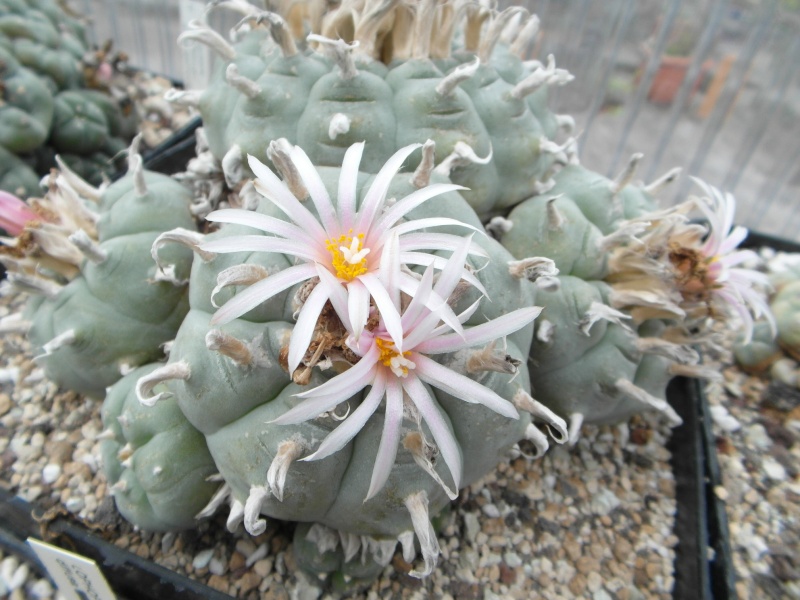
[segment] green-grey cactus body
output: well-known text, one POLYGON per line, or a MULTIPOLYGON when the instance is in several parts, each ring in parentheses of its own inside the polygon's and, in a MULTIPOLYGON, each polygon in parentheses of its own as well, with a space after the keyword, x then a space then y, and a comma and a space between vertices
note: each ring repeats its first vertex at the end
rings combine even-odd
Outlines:
POLYGON ((135 394, 135 384, 139 378, 153 371, 159 364, 150 364, 134 370, 111 387, 103 403, 102 418, 107 431, 101 445, 104 472, 113 492, 117 508, 126 519, 146 530, 157 531, 183 529, 193 526, 196 516, 209 501, 218 485, 208 479, 217 472, 206 445, 204 436, 191 426, 173 400, 167 400, 154 407, 143 407, 135 394))
MULTIPOLYGON (((190 198, 185 188, 167 176, 147 171, 141 174, 144 184, 134 182, 138 175, 130 174, 109 186, 101 196, 97 224, 97 240, 90 243, 90 256, 82 262, 77 276, 28 309, 32 323, 29 334, 32 344, 42 354, 39 358, 47 377, 64 387, 101 398, 106 388, 120 378, 120 368, 140 365, 156 359, 161 355, 160 345, 172 339, 188 308, 186 287, 160 277, 151 255, 152 244, 163 231, 177 227, 195 229, 194 220, 189 210, 190 198)), ((173 279, 187 278, 191 256, 187 250, 174 247, 168 250, 176 267, 173 279)))
POLYGON ((675 362, 696 360, 693 353, 666 341, 659 341, 664 327, 657 319, 635 319, 629 312, 624 286, 617 286, 614 277, 618 266, 611 257, 616 243, 628 235, 634 235, 636 220, 656 208, 654 197, 645 187, 622 180, 612 181, 579 165, 568 165, 558 171, 552 188, 517 205, 508 215, 508 224, 501 234, 501 242, 518 260, 540 256, 551 258, 559 271, 558 284, 538 291, 537 302, 544 310, 535 324, 536 331, 530 354, 530 365, 534 397, 571 422, 571 435, 574 440, 582 423, 619 423, 640 411, 656 408, 675 418, 665 399, 666 385, 673 375, 675 362))
MULTIPOLYGON (((167 388, 190 423, 203 434, 222 478, 231 509, 229 527, 243 521, 247 530, 256 534, 264 528, 262 516, 309 523, 315 534, 324 535, 334 531, 375 549, 392 546, 416 532, 428 539, 423 553, 428 567, 432 542, 416 519, 422 510, 427 518, 439 512, 456 492, 446 462, 430 454, 432 434, 426 423, 405 414, 398 453, 385 485, 367 500, 370 478, 382 438, 385 416, 382 403, 348 444, 322 460, 302 461, 341 423, 340 412, 353 413, 365 399, 367 391, 357 391, 337 409, 307 421, 289 425, 272 422, 305 401, 296 395, 334 377, 337 371, 314 369, 291 379, 287 371, 287 350, 298 307, 308 290, 302 286, 288 289, 224 325, 212 325, 214 311, 243 291, 239 285, 220 286, 230 268, 256 269, 275 277, 293 263, 285 254, 237 252, 210 256, 196 255, 189 284, 191 308, 172 345, 168 365, 138 383, 145 402, 155 393, 154 383, 167 388)), ((531 423, 531 414, 521 411, 518 419, 510 419, 480 404, 470 404, 432 386, 428 388, 436 410, 456 439, 463 470, 460 485, 466 485, 489 472, 513 445, 529 437, 544 438, 531 423)), ((444 367, 475 379, 507 400, 530 397, 526 359, 533 332, 531 324, 506 337, 505 345, 471 348, 433 357, 444 367), (474 366, 475 360, 499 354, 499 363, 519 365, 518 377, 474 366)), ((476 234, 474 241, 487 256, 468 258, 468 264, 491 297, 465 321, 465 326, 477 325, 534 303, 534 285, 510 275, 507 264, 511 257, 497 242, 484 234, 476 234)), ((461 221, 478 229, 481 221, 458 192, 448 192, 418 207, 407 216, 408 220, 457 215, 461 221)), ((299 542, 300 562, 319 570, 347 572, 351 577, 366 577, 351 554, 326 556, 323 543, 299 542)), ((407 173, 394 177, 386 197, 401 199, 417 189, 407 173)), ((229 224, 206 236, 207 242, 255 232, 252 228, 229 224)), ((453 301, 455 314, 468 310, 482 295, 471 287, 453 301)), ((335 197, 340 169, 318 168, 331 197, 335 197)), ((272 202, 261 199, 256 213, 285 219, 272 202)), ((359 202, 375 177, 361 172, 358 178, 359 202)), ((464 233, 464 226, 448 225, 431 231, 464 233)), ((382 565, 392 556, 382 553, 382 565)), ((434 173, 434 182, 447 179, 434 173)))
MULTIPOLYGON (((398 148, 431 138, 436 144, 435 164, 448 171, 452 180, 468 188, 463 195, 481 217, 504 210, 531 196, 537 185, 549 179, 557 154, 549 141, 567 121, 560 122, 546 106, 546 87, 567 82, 571 76, 551 65, 525 62, 506 45, 488 42, 483 50, 461 48, 451 56, 446 52, 393 56, 384 64, 371 42, 358 47, 323 39, 316 50, 303 49, 305 41, 291 42, 288 28, 275 14, 261 20, 271 24, 277 44, 265 37, 263 25, 241 34, 238 43, 221 47, 219 39, 214 45, 224 57, 211 82, 197 99, 211 151, 220 161, 229 154, 252 155, 269 164, 265 140, 285 138, 303 148, 316 166, 338 166, 351 143, 366 141, 371 150, 362 163, 363 171, 375 173, 398 148)), ((347 31, 336 27, 337 36, 347 31)), ((487 37, 499 36, 499 29, 487 37)))

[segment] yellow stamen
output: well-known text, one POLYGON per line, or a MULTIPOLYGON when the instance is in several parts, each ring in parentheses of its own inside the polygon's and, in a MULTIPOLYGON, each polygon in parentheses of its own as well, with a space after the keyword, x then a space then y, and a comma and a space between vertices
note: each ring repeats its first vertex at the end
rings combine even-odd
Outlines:
POLYGON ((380 351, 379 361, 385 366, 390 367, 394 374, 400 377, 407 377, 409 369, 413 369, 416 365, 406 357, 410 356, 410 351, 400 353, 392 341, 385 340, 376 336, 375 341, 380 351))
POLYGON ((351 229, 348 235, 343 234, 339 238, 326 240, 326 249, 331 253, 333 266, 336 276, 341 279, 349 282, 368 271, 366 255, 370 252, 370 248, 363 248, 364 233, 360 233, 353 237, 351 229))

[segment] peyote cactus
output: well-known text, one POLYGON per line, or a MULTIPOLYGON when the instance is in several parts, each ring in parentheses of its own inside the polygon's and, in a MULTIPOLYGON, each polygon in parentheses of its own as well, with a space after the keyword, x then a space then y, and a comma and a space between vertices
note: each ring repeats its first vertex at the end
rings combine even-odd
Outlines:
POLYGON ((221 162, 242 163, 249 154, 270 165, 264 141, 284 138, 304 149, 315 166, 338 166, 351 143, 365 141, 370 149, 361 168, 373 174, 401 146, 430 139, 436 143, 435 163, 456 183, 467 187, 463 195, 481 218, 508 208, 545 186, 561 149, 551 141, 560 128, 571 128, 572 119, 553 115, 546 106, 547 87, 567 83, 572 76, 555 66, 552 56, 546 64, 520 59, 538 30, 538 20, 517 7, 498 13, 468 2, 444 3, 428 0, 414 5, 396 1, 343 4, 312 24, 311 44, 319 47, 316 53, 291 35, 301 25, 291 24, 275 13, 263 13, 244 1, 215 2, 214 6, 230 7, 244 14, 234 45, 204 25, 196 24, 181 39, 202 41, 213 47, 222 58, 207 90, 172 94, 174 100, 198 105, 211 152, 221 162), (453 49, 452 41, 463 16, 466 20, 463 47, 453 49))
POLYGON ((175 271, 168 275, 158 272, 149 253, 154 240, 168 227, 195 228, 187 190, 166 175, 145 171, 135 147, 131 149, 129 174, 102 190, 92 187, 62 165, 62 171, 50 175, 48 193, 43 199, 32 201, 27 213, 19 215, 19 235, 7 246, 0 246, 0 259, 10 269, 9 280, 15 287, 38 294, 22 314, 5 320, 27 331, 47 376, 58 384, 95 397, 102 397, 106 387, 115 382, 125 369, 157 359, 161 354, 160 345, 172 339, 188 308, 186 291, 179 280, 188 276, 190 252, 172 248, 175 271))
POLYGON ((258 176, 254 188, 270 201, 260 201, 255 211, 225 209, 210 214, 210 220, 227 224, 201 241, 192 235, 185 242, 198 250, 189 284, 191 309, 171 347, 169 363, 138 380, 139 399, 148 405, 173 396, 189 422, 203 433, 224 484, 210 508, 230 503, 229 527, 243 524, 254 535, 266 527, 262 516, 313 523, 308 532, 319 544, 301 543, 303 564, 319 566, 327 542, 341 534, 343 553, 326 568, 364 578, 370 569, 351 560, 360 545, 372 554, 373 576, 391 557, 394 546, 401 540, 407 556, 413 551, 413 533, 420 540, 425 568, 416 574, 430 574, 439 551, 429 521, 461 488, 490 470, 512 445, 528 437, 540 453, 548 447, 547 437, 531 424, 531 414, 545 420, 561 442, 566 439, 565 423, 530 397, 525 359, 532 335, 534 285, 509 275, 507 253, 483 232, 467 240, 457 234, 480 228, 480 221, 451 183, 431 183, 433 144, 425 145, 421 168, 412 176, 394 174, 418 146, 400 149, 374 178, 358 170, 364 144, 351 146, 340 169, 313 167, 307 154, 283 141, 270 145, 270 156, 313 203, 313 215, 267 167, 252 157, 249 165, 258 176), (336 413, 339 404, 347 405, 344 418, 336 413), (479 302, 488 289, 492 303, 479 302), (421 276, 406 267, 425 267, 421 276), (449 259, 437 256, 440 251, 452 251, 449 259), (235 296, 232 288, 249 284, 235 296), (246 235, 258 229, 270 235, 246 235), (386 208, 387 197, 399 199, 386 208))
MULTIPOLYGON (((112 161, 136 132, 136 117, 130 109, 104 91, 87 88, 93 72, 85 72, 83 59, 90 51, 82 23, 66 12, 56 0, 1 0, 0 5, 0 74, 2 97, 0 108, 0 148, 17 156, 36 174, 43 175, 54 165, 56 152, 74 170, 94 184, 100 184, 103 175, 117 170, 112 161)), ((19 195, 37 195, 39 187, 27 172, 25 177, 5 177, 0 180, 3 189, 19 195)))

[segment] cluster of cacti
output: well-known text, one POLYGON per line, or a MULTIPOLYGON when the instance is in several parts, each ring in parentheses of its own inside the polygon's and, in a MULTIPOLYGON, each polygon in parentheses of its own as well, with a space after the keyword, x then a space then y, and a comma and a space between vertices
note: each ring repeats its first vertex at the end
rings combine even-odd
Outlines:
POLYGON ((55 165, 54 157, 57 153, 74 170, 94 184, 100 184, 102 175, 116 172, 115 156, 123 150, 136 131, 136 119, 130 106, 124 107, 104 90, 88 88, 94 79, 95 69, 85 69, 84 57, 91 54, 82 23, 54 0, 1 0, 0 5, 0 91, 2 95, 0 106, 0 156, 4 165, 0 177, 0 188, 21 196, 36 195, 40 192, 39 179, 55 165))
MULTIPOLYGON (((675 172, 648 186, 632 184, 636 160, 613 182, 577 164, 570 139, 560 146, 553 139, 572 120, 552 114, 546 104, 548 86, 566 83, 571 76, 553 65, 524 59, 539 22, 520 7, 497 12, 479 3, 387 0, 288 3, 283 15, 260 11, 244 0, 217 0, 243 14, 232 44, 199 23, 182 37, 210 43, 222 57, 208 90, 172 93, 173 101, 197 104, 201 111, 207 148, 180 178, 194 193, 178 192, 145 210, 154 261, 144 266, 142 250, 130 253, 141 275, 129 278, 138 289, 116 292, 140 299, 142 276, 187 281, 188 315, 145 310, 157 322, 168 313, 182 320, 165 363, 148 365, 111 387, 104 411, 106 468, 122 513, 138 526, 159 529, 180 528, 228 504, 228 525, 259 535, 267 517, 299 521, 294 550, 302 567, 359 579, 372 577, 389 561, 399 540, 407 561, 414 557, 416 536, 428 575, 439 552, 430 520, 464 486, 486 474, 515 445, 527 440, 539 455, 548 448, 548 438, 533 421, 543 421, 559 443, 578 437, 582 423, 618 422, 642 410, 657 409, 678 420, 664 398, 666 384, 675 374, 704 375, 690 332, 732 311, 746 320, 763 308, 735 249, 743 234, 732 226, 733 199, 705 186, 706 197, 660 211, 653 195, 675 172), (211 223, 201 235, 190 223, 188 203, 211 223), (694 206, 705 212, 711 227, 694 226, 685 215, 694 206), (184 221, 173 220, 178 197, 184 221), (215 494, 204 478, 214 471, 215 494), (187 277, 186 252, 195 254, 187 277)), ((57 356, 80 349, 77 325, 70 334, 50 328, 41 343, 54 376, 57 356)), ((136 184, 117 184, 131 195, 128 203, 109 201, 108 220, 118 225, 138 222, 136 184)), ((120 351, 106 366, 139 365, 145 352, 124 352, 132 335, 98 345, 120 351)), ((33 336, 54 322, 46 301, 37 311, 33 336)), ((94 294, 90 262, 75 281, 94 294)), ((164 298, 182 298, 180 289, 170 287, 164 298)), ((91 377, 108 385, 105 370, 91 377)), ((121 280, 132 267, 118 266, 121 280)))
POLYGON ((160 345, 172 339, 188 308, 186 291, 177 279, 188 277, 191 253, 172 248, 174 271, 167 277, 158 270, 151 257, 152 242, 166 230, 181 226, 195 230, 188 191, 168 176, 145 171, 136 148, 131 149, 129 174, 102 189, 92 187, 64 166, 50 175, 46 197, 29 201, 28 215, 20 215, 22 231, 13 244, 0 246, 0 260, 9 269, 8 280, 17 288, 36 294, 22 314, 4 318, 5 328, 26 330, 47 377, 62 386, 101 399, 107 386, 117 381, 125 370, 161 357, 160 345))

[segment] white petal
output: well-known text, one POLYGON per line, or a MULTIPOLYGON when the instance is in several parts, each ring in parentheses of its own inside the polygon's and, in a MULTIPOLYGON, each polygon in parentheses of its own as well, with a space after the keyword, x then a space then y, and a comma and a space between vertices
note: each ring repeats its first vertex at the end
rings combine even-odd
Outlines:
POLYGON ((348 329, 356 340, 360 337, 363 331, 369 317, 370 301, 370 293, 361 280, 359 278, 347 284, 347 302, 349 319, 351 327, 348 329))
POLYGON ((227 323, 241 316, 270 298, 296 284, 313 277, 316 273, 316 268, 314 264, 302 264, 285 269, 256 283, 239 293, 225 304, 222 308, 217 311, 211 320, 212 325, 227 323))
POLYGON ((399 288, 400 271, 399 234, 393 232, 387 240, 381 251, 381 256, 378 277, 381 282, 388 293, 394 306, 400 308, 400 286, 399 288))
POLYGON ((435 405, 428 392, 417 377, 409 376, 402 383, 403 387, 417 408, 422 417, 430 429, 437 446, 449 469, 454 482, 455 489, 459 489, 462 475, 463 460, 461 452, 450 427, 443 417, 441 409, 435 405))
POLYGON ((467 228, 479 233, 485 234, 485 231, 468 224, 449 217, 433 217, 411 220, 397 225, 391 229, 401 235, 421 229, 425 229, 433 227, 444 226, 459 226, 467 228))
POLYGON ((465 330, 463 336, 452 334, 445 335, 425 340, 416 346, 414 350, 428 354, 435 354, 453 352, 460 349, 478 345, 483 345, 492 341, 500 339, 524 327, 535 319, 543 309, 539 307, 528 307, 513 311, 502 316, 479 325, 465 330))
POLYGON ((302 360, 311 342, 317 322, 324 306, 330 296, 328 286, 321 281, 312 291, 305 301, 299 313, 296 324, 292 331, 289 346, 288 361, 289 373, 293 374, 302 360))
MULTIPOLYGON (((440 320, 444 321, 453 331, 460 335, 464 332, 461 323, 448 303, 434 290, 424 296, 425 308, 415 322, 403 323, 403 328, 406 333, 406 343, 409 348, 414 348, 420 342, 426 338, 440 320)), ((413 297, 418 293, 419 284, 413 277, 403 274, 401 288, 403 292, 413 297)))
POLYGON ((355 394, 372 381, 374 374, 379 353, 378 345, 373 345, 363 357, 352 367, 313 389, 297 394, 301 398, 307 398, 339 394, 346 391, 351 395, 355 394))
POLYGON ((284 239, 276 237, 257 235, 244 235, 218 239, 204 243, 199 246, 201 250, 217 253, 252 252, 268 252, 292 255, 308 261, 318 261, 321 255, 313 250, 315 249, 302 241, 284 239))
POLYGON ((403 391, 397 379, 393 377, 387 380, 384 424, 372 474, 369 489, 365 499, 365 502, 374 496, 385 484, 388 479, 395 461, 400 434, 400 430, 403 418, 403 391))
POLYGON ((297 405, 282 415, 268 423, 283 425, 301 423, 317 417, 323 413, 330 411, 343 402, 353 397, 359 392, 361 388, 355 390, 351 393, 346 390, 336 394, 330 394, 322 395, 309 399, 305 399, 297 405))
MULTIPOLYGON (((401 251, 407 251, 424 249, 453 251, 460 247, 463 242, 464 238, 456 235, 443 233, 411 233, 404 235, 401 239, 401 251)), ((481 247, 474 243, 469 246, 469 254, 488 258, 487 254, 481 247)))
POLYGON ((353 437, 359 433, 381 403, 386 389, 386 380, 383 370, 379 370, 373 383, 370 391, 361 403, 350 416, 337 426, 335 430, 326 437, 314 453, 301 460, 305 461, 321 460, 343 448, 353 437))
POLYGON ((289 239, 304 240, 310 243, 315 243, 314 239, 305 231, 292 223, 273 217, 249 210, 239 209, 221 209, 212 212, 205 217, 207 221, 247 226, 275 235, 289 239))
POLYGON ((348 331, 352 331, 352 327, 349 316, 348 301, 348 297, 346 289, 339 279, 323 266, 318 263, 316 264, 317 274, 320 278, 320 281, 324 283, 329 287, 330 299, 335 311, 345 327, 348 331))
MULTIPOLYGON (((416 252, 401 252, 400 257, 401 264, 408 265, 416 265, 425 266, 432 265, 437 269, 442 270, 446 264, 447 260, 446 258, 434 255, 416 252)), ((484 295, 488 297, 488 294, 480 280, 471 271, 464 269, 462 273, 461 278, 469 283, 484 295)))
POLYGON ((413 192, 389 208, 385 212, 379 219, 372 230, 372 235, 378 236, 379 239, 383 237, 387 230, 390 228, 409 212, 433 197, 452 191, 467 189, 462 186, 451 184, 444 184, 438 183, 429 185, 413 192))
POLYGON ((416 363, 415 371, 421 380, 456 397, 469 403, 477 403, 483 405, 497 413, 516 420, 520 416, 512 403, 506 400, 490 389, 469 378, 447 368, 419 353, 412 352, 410 359, 416 363))
POLYGON ((355 221, 357 190, 357 185, 359 168, 364 148, 364 142, 351 145, 346 152, 342 163, 342 167, 340 172, 338 192, 338 209, 341 223, 342 231, 347 231, 354 227, 355 221))
POLYGON ((726 255, 736 248, 744 241, 748 234, 748 229, 742 226, 736 226, 730 233, 721 244, 718 250, 718 255, 726 255))
MULTIPOLYGON (((357 224, 356 232, 371 232, 376 218, 384 204, 386 194, 393 178, 410 154, 422 144, 412 144, 397 151, 384 165, 376 176, 366 194, 356 220, 357 224)), ((373 240, 369 235, 367 240, 370 244, 373 240)))
POLYGON ((318 172, 305 152, 298 146, 293 146, 290 155, 291 160, 297 168, 313 202, 322 223, 328 233, 329 237, 335 237, 340 227, 333 204, 318 172))
POLYGON ((389 334, 398 350, 402 352, 403 336, 403 329, 398 309, 394 304, 389 294, 377 277, 369 272, 359 277, 360 281, 364 284, 375 302, 386 330, 389 334))
POLYGON ((292 194, 284 183, 267 167, 253 156, 248 155, 248 164, 258 178, 254 183, 255 189, 272 202, 296 224, 304 230, 312 237, 318 239, 326 239, 326 233, 315 216, 292 194))

